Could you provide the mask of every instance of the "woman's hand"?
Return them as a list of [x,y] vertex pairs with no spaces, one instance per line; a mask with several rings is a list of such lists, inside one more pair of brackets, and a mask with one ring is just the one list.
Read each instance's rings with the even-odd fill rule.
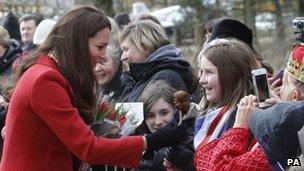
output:
[[278,85],[281,83],[281,78],[274,80],[270,85],[269,89],[270,91],[271,92],[278,97],[280,97],[280,90],[281,86]]
[[233,127],[239,127],[248,129],[249,123],[249,119],[252,113],[252,111],[256,109],[258,105],[258,101],[257,97],[253,95],[249,95],[242,98],[238,107],[238,110],[237,110],[235,122]]
[[[281,102],[280,96],[281,95],[277,93],[279,90],[277,92],[275,91],[270,90],[269,94],[270,92],[270,98],[265,100],[265,103],[269,104],[269,106],[272,106],[279,102]],[[276,87],[279,88],[281,87]]]

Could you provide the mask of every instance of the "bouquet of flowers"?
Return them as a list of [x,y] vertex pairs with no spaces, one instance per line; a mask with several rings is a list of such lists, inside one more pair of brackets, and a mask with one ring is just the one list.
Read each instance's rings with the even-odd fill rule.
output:
[[[116,138],[134,133],[135,129],[143,120],[143,118],[137,119],[139,118],[135,116],[143,116],[143,103],[114,103],[114,101],[107,102],[106,100],[102,100],[100,104],[97,107],[94,113],[94,122],[90,125],[92,129],[96,136],[103,136],[109,138]],[[78,170],[81,171],[87,171],[92,170],[90,164],[83,162]],[[106,169],[109,166],[105,166]]]
[[122,105],[121,105],[116,108],[115,109],[115,104],[112,102],[101,101],[101,102],[94,113],[94,121],[91,126],[91,128],[97,136],[103,136],[110,137],[114,135],[118,135],[120,131],[121,126],[126,122],[126,115],[128,111],[129,110],[124,109]]

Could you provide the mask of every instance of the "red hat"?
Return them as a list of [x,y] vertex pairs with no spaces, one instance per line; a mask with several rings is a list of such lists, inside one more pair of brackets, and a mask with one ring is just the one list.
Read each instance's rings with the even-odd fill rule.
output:
[[289,60],[287,64],[287,70],[290,75],[299,81],[304,83],[304,44],[300,43],[302,44],[297,45],[294,47],[292,52],[291,52]]

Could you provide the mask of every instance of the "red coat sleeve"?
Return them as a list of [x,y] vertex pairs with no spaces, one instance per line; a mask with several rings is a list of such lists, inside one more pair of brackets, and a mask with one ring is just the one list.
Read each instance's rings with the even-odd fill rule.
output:
[[89,163],[98,164],[104,164],[128,167],[137,167],[142,155],[143,148],[143,138],[140,136],[128,137],[117,139],[97,138],[80,117],[78,110],[73,106],[69,91],[69,86],[62,76],[55,71],[49,71],[40,76],[35,82],[30,93],[30,103],[34,112],[44,121],[65,146],[81,160]]
[[195,165],[197,170],[199,171],[203,170],[228,171],[232,170],[237,171],[256,170],[260,171],[262,170],[267,171],[272,169],[261,147],[259,146],[252,151],[247,151],[248,143],[249,131],[245,129],[241,128],[231,128],[221,136],[221,138],[212,141],[206,145],[196,151],[195,158]]

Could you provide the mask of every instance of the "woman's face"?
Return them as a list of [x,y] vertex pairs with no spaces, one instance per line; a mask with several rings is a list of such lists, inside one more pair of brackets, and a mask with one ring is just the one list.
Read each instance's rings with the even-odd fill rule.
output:
[[214,104],[219,102],[221,95],[221,89],[219,81],[218,72],[218,71],[217,67],[212,64],[207,58],[203,56],[201,60],[200,73],[200,78],[199,82],[202,87],[204,88],[205,92],[206,100],[209,102]]
[[96,66],[95,65],[98,61],[103,59],[106,58],[106,48],[108,44],[110,35],[110,30],[109,28],[105,28],[100,30],[93,36],[94,37],[89,38],[89,52],[94,65],[92,66]]
[[130,63],[144,63],[145,59],[146,61],[147,56],[143,55],[134,44],[129,41],[129,38],[127,38],[121,42],[121,47],[123,51],[123,53],[121,59],[122,61],[126,61]]
[[[102,89],[105,86],[110,83],[110,82],[114,77],[118,68],[119,67],[115,66],[113,59],[107,55],[105,58],[101,58],[97,63],[94,69],[94,73],[95,73],[98,84]],[[108,48],[110,47],[109,45]]]
[[150,131],[153,133],[169,124],[173,118],[174,110],[173,106],[167,102],[162,98],[160,98],[152,105],[147,115],[147,117],[145,120],[145,122]]

